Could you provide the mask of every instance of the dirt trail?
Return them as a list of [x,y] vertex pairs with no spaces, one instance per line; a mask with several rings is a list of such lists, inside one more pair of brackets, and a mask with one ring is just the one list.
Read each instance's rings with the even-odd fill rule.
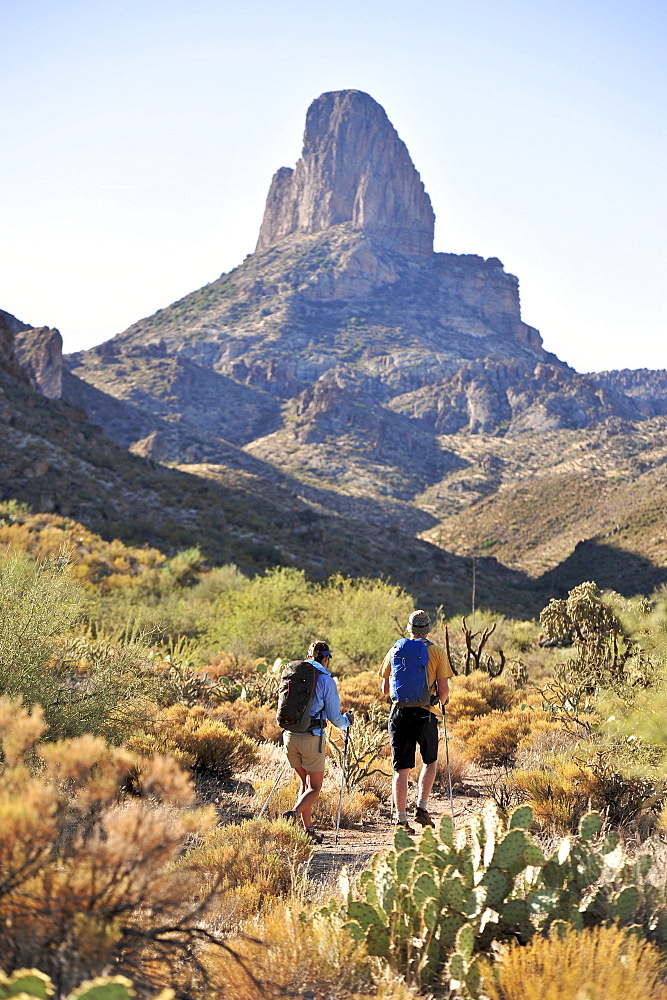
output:
[[[350,873],[363,869],[375,853],[392,847],[395,829],[389,809],[382,809],[379,821],[349,828],[341,828],[336,845],[334,830],[321,830],[325,841],[314,851],[306,871],[309,878],[316,883],[335,882],[342,867],[346,865]],[[454,796],[454,822],[462,822],[467,815],[480,810],[485,800],[484,791],[471,787],[469,794]],[[442,815],[450,812],[450,803],[448,795],[434,792],[429,799],[429,810],[437,825]],[[418,834],[422,828],[411,822]]]

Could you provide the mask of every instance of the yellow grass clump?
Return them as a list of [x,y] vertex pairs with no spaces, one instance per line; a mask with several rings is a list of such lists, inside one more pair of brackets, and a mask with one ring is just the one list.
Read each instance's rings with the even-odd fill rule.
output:
[[252,820],[216,829],[206,837],[201,845],[188,852],[186,863],[189,869],[197,872],[200,877],[198,894],[204,896],[209,893],[213,882],[222,876],[222,884],[217,887],[221,897],[218,919],[229,926],[256,915],[268,904],[293,892],[300,880],[303,867],[312,854],[312,845],[302,830],[290,822],[281,819],[276,822]]
[[667,1000],[667,986],[665,982],[665,966],[655,946],[615,926],[576,931],[570,928],[562,937],[553,932],[550,938],[536,937],[526,946],[512,945],[493,969],[487,966],[483,990],[491,1000],[611,1000]]

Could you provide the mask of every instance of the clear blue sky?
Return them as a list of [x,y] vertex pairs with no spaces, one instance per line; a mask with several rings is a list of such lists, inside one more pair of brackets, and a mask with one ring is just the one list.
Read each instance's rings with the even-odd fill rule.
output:
[[294,164],[299,155],[306,109],[313,98],[327,90],[358,87],[378,100],[405,141],[434,204],[437,250],[498,256],[520,280],[524,320],[541,330],[546,346],[580,371],[627,367],[667,368],[664,273],[666,236],[664,148],[666,5],[654,0],[405,0],[215,0],[0,0],[0,133],[3,137],[0,260],[0,306],[32,325],[58,326],[69,351],[91,346],[232,268],[254,249],[270,179],[277,167]]

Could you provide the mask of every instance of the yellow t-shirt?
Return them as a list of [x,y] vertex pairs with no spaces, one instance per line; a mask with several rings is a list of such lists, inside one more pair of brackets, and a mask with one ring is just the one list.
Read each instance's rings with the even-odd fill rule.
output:
[[[428,643],[428,673],[429,687],[435,690],[436,680],[443,678],[451,679],[454,675],[447,652],[445,649],[433,643]],[[386,679],[390,676],[391,668],[391,649],[386,655],[379,673],[382,678]],[[429,706],[429,710],[439,715],[439,704]]]

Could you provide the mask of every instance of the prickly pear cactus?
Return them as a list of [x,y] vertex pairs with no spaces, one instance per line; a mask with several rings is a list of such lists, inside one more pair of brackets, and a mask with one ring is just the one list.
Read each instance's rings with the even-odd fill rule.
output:
[[14,971],[8,978],[0,971],[0,1000],[6,1000],[6,998],[17,997],[21,994],[44,1000],[53,995],[54,989],[51,979],[46,975],[34,969],[22,969]]
[[133,1000],[135,993],[131,980],[121,976],[101,977],[85,982],[70,994],[67,1000]]
[[[55,993],[51,978],[38,970],[30,969],[15,970],[9,977],[0,971],[0,1000],[7,1000],[14,997],[47,1000]],[[84,982],[69,994],[66,1000],[134,1000],[136,995],[131,980],[121,976],[105,976]],[[173,1000],[175,993],[170,989],[164,989],[153,1000]]]
[[652,938],[661,944],[667,943],[667,894],[644,880],[652,862],[645,857],[630,862],[614,833],[601,838],[602,818],[593,812],[581,818],[578,838],[564,838],[548,858],[531,837],[532,810],[523,804],[506,819],[494,803],[489,802],[480,816],[472,817],[465,829],[454,830],[451,817],[442,818],[437,833],[427,828],[418,840],[400,828],[395,834],[393,850],[377,857],[357,881],[356,897],[342,906],[334,902],[321,913],[340,921],[357,942],[364,942],[369,953],[383,958],[411,982],[423,988],[449,980],[459,996],[477,998],[483,995],[482,959],[498,941],[527,942],[534,934],[557,933],[564,927],[582,928],[613,921],[631,925],[639,913],[652,912]]

